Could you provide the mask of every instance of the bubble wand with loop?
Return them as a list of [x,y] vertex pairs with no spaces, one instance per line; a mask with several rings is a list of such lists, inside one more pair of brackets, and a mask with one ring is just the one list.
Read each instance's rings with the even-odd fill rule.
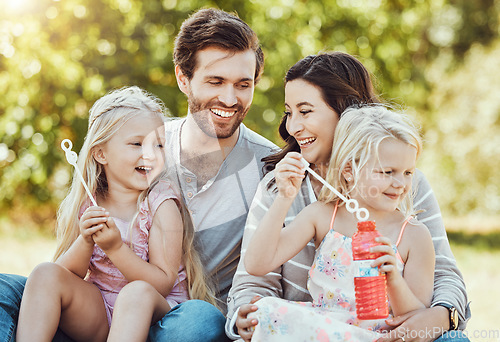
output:
[[367,221],[369,217],[369,211],[365,208],[359,208],[359,204],[357,200],[353,199],[348,199],[332,186],[328,183],[325,180],[309,167],[310,164],[303,158],[301,160],[307,171],[313,176],[317,179],[325,186],[334,193],[341,199],[345,202],[347,210],[351,213],[355,213],[356,217],[359,221]]
[[64,150],[66,158],[69,164],[73,165],[75,169],[75,170],[87,193],[91,201],[94,206],[98,206],[85,181],[77,165],[78,156],[76,152],[72,151],[72,147],[73,145],[70,139],[64,139],[61,143],[61,148]]

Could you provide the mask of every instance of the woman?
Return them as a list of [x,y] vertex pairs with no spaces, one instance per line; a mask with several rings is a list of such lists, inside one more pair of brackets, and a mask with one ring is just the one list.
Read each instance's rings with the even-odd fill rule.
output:
[[[380,102],[375,94],[369,73],[357,59],[345,53],[335,52],[306,57],[295,64],[287,73],[285,80],[285,114],[279,126],[279,133],[286,143],[282,151],[265,159],[268,170],[273,170],[264,177],[254,198],[248,217],[242,244],[242,261],[247,246],[255,229],[276,196],[275,177],[286,176],[287,163],[279,163],[289,151],[299,152],[321,176],[325,177],[327,163],[331,154],[334,131],[340,115],[347,107],[354,104]],[[441,333],[459,327],[463,329],[470,315],[464,283],[451,252],[437,202],[427,181],[421,172],[417,172],[414,179],[415,198],[414,202],[417,210],[424,210],[416,217],[426,225],[432,235],[436,254],[436,267],[432,307],[413,312],[388,322],[395,329],[383,339],[389,341],[403,340],[411,332],[428,339],[439,337]],[[258,309],[253,304],[258,297],[273,296],[296,301],[311,301],[306,288],[307,276],[315,251],[314,244],[310,243],[299,254],[276,270],[262,277],[251,276],[245,271],[244,264],[240,261],[228,299],[228,319],[225,332],[231,337],[250,340],[252,333],[249,328],[256,325],[257,320],[247,320],[248,313]],[[313,177],[306,177],[285,221],[286,225],[306,206],[316,200],[322,185]],[[459,321],[453,319],[454,311],[458,311]]]

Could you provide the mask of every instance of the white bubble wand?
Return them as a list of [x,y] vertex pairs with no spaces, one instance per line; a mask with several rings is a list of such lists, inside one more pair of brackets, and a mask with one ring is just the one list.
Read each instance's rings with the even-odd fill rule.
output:
[[359,208],[359,204],[357,200],[353,199],[348,199],[344,196],[336,189],[328,183],[325,180],[309,167],[310,164],[303,158],[301,160],[307,171],[313,176],[317,179],[325,186],[334,193],[345,202],[347,210],[351,213],[355,213],[356,217],[359,221],[367,221],[369,217],[369,211],[365,208]]
[[69,164],[73,165],[74,166],[75,170],[87,193],[94,206],[98,206],[85,181],[77,165],[78,156],[76,152],[72,151],[72,147],[73,145],[70,139],[64,139],[61,143],[61,148],[64,150],[66,158]]

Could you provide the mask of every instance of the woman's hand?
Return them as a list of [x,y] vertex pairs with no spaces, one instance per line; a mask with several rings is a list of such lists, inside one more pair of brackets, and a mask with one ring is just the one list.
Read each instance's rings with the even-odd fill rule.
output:
[[79,224],[80,233],[86,243],[93,246],[94,245],[93,234],[101,230],[105,225],[108,220],[109,215],[103,207],[93,206],[86,209],[80,219]]
[[371,253],[379,253],[384,254],[373,261],[372,265],[374,268],[378,266],[380,271],[386,273],[387,281],[389,287],[393,281],[397,278],[402,278],[400,274],[397,269],[397,262],[395,253],[391,242],[389,238],[383,237],[376,237],[375,241],[382,244],[380,245],[369,248]]
[[305,177],[305,168],[301,160],[302,158],[301,154],[294,152],[290,152],[276,165],[275,172],[275,177],[279,195],[286,198],[294,198],[298,193],[304,177]]
[[121,247],[123,243],[122,239],[121,234],[114,221],[112,218],[109,218],[103,228],[96,232],[93,236],[93,241],[107,254],[117,250]]

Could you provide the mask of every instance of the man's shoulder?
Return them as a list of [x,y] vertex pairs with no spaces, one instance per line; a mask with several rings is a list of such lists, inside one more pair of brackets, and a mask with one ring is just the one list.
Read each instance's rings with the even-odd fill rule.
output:
[[245,125],[241,124],[242,144],[250,146],[252,150],[261,150],[264,155],[266,156],[273,152],[276,152],[279,148],[278,146],[264,137],[245,126]]

